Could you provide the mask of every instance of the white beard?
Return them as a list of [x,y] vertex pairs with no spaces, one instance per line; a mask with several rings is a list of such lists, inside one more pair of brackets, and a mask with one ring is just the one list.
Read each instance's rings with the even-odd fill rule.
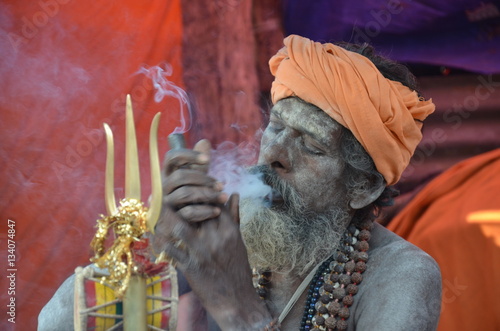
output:
[[[241,233],[247,249],[251,267],[260,270],[267,270],[284,273],[290,276],[303,276],[317,264],[330,256],[338,246],[342,235],[346,228],[350,217],[348,213],[340,208],[334,207],[329,211],[323,214],[312,214],[307,212],[298,193],[290,186],[279,189],[285,201],[283,208],[266,207],[261,202],[254,199],[243,199],[240,203],[240,209]],[[287,186],[281,180],[278,186]]]

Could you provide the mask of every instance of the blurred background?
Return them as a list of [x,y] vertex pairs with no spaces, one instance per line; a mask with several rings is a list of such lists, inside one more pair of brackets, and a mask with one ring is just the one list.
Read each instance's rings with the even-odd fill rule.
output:
[[[208,138],[216,146],[225,142],[254,144],[260,128],[266,123],[269,106],[268,94],[272,80],[266,62],[282,45],[283,38],[290,34],[299,34],[321,42],[371,43],[380,54],[408,65],[419,80],[421,95],[436,102],[436,112],[429,117],[424,127],[424,138],[397,187],[402,192],[395,205],[382,214],[379,221],[387,225],[429,181],[459,162],[500,148],[500,2],[485,0],[361,0],[357,1],[337,0],[300,1],[296,0],[149,0],[145,1],[3,0],[0,4],[0,227],[1,231],[0,330],[35,330],[39,311],[63,281],[80,265],[88,265],[95,221],[104,212],[104,168],[106,150],[102,122],[109,123],[114,132],[116,165],[123,164],[125,94],[132,94],[141,162],[144,201],[150,193],[149,175],[148,136],[150,124],[155,112],[163,112],[160,127],[160,156],[167,151],[166,138],[188,113],[177,92],[180,87],[188,93],[191,112],[186,136],[190,145],[202,138]],[[16,324],[4,320],[9,299],[7,273],[8,219],[15,223],[15,284]],[[448,307],[466,300],[474,285],[452,276],[450,289],[455,295]],[[497,255],[481,255],[479,264],[489,264],[487,279],[500,279]],[[118,166],[115,170],[116,197],[123,197],[124,169]],[[500,188],[496,185],[485,197],[500,209]],[[491,302],[493,316],[500,316],[499,302]],[[161,99],[155,86],[159,79],[164,83]]]

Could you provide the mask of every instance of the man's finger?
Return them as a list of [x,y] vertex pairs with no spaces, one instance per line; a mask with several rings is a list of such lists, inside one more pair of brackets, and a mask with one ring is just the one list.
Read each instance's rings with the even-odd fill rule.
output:
[[196,170],[186,169],[180,169],[172,173],[168,178],[169,179],[164,178],[163,182],[163,190],[164,194],[169,194],[175,190],[183,186],[205,186],[213,189],[217,191],[222,191],[222,186],[213,178],[208,176],[204,173]]
[[217,217],[220,215],[221,211],[220,207],[213,206],[209,205],[190,205],[182,208],[178,210],[178,213],[182,218],[188,222],[194,223],[206,221]]
[[165,157],[165,173],[167,176],[171,174],[176,170],[182,168],[191,168],[194,166],[204,167],[208,167],[209,162],[210,158],[207,154],[192,150],[184,149],[178,150],[172,150],[168,151]]
[[187,205],[197,204],[201,204],[216,205],[223,204],[227,202],[227,193],[217,191],[212,188],[207,187],[189,186],[183,186],[163,197],[163,203],[165,203],[177,210]]
[[[179,244],[173,243],[169,243],[163,247],[165,248],[159,252],[160,253],[164,251],[168,258],[169,257],[172,258],[179,263],[186,263],[189,259],[189,253],[184,244],[182,241],[178,241]],[[158,252],[155,249],[155,252]]]
[[188,240],[196,235],[196,228],[192,226],[181,217],[171,207],[167,206],[164,210],[159,219],[155,227],[155,232],[154,236],[155,240],[158,240],[158,243],[165,242],[169,242],[175,239],[179,239]]
[[211,143],[206,139],[202,139],[196,143],[193,149],[195,151],[199,152],[208,156],[209,157],[210,157],[211,147]]
[[[164,252],[170,257],[181,263],[185,261],[189,258],[187,247],[183,239],[173,236],[170,232],[166,233],[157,227],[157,230],[151,241],[154,252],[157,254]],[[186,232],[184,231],[176,231],[179,232]]]
[[206,139],[203,139],[196,143],[193,149],[195,151],[199,152],[203,158],[203,159],[207,158],[208,160],[206,163],[202,164],[193,164],[190,168],[195,169],[205,173],[208,173],[210,161],[211,153],[211,146],[210,142]]

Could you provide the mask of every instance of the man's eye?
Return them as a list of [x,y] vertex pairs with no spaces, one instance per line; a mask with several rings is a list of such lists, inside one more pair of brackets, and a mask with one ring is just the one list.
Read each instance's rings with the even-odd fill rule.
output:
[[307,149],[309,153],[319,156],[325,155],[324,154],[324,152],[318,149],[309,147],[306,146],[306,150]]
[[270,121],[268,125],[268,128],[275,132],[277,132],[283,130],[284,126],[280,123],[275,121]]
[[302,138],[302,143],[307,152],[311,154],[321,156],[321,155],[325,155],[325,153],[324,151],[313,144],[306,138]]

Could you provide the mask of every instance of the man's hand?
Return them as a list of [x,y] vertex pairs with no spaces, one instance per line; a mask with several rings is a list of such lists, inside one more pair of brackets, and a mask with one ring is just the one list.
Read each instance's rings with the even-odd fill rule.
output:
[[164,191],[162,214],[156,226],[153,244],[156,251],[164,251],[178,262],[178,267],[184,274],[202,303],[223,330],[249,330],[261,328],[271,320],[271,316],[253,288],[250,268],[245,247],[239,229],[239,212],[238,207],[239,199],[237,195],[233,195],[228,199],[226,194],[222,192],[222,185],[207,175],[211,145],[206,140],[202,140],[191,150],[173,150],[167,153],[165,168]]

